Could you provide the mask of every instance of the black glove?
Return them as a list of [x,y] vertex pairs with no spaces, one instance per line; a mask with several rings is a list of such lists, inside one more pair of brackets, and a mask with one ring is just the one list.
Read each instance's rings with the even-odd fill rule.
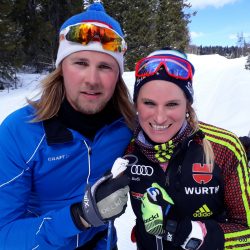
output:
[[126,175],[122,175],[116,178],[112,179],[112,174],[101,177],[93,186],[87,185],[82,203],[73,204],[71,207],[71,213],[74,221],[77,227],[82,230],[87,228],[91,226],[97,227],[103,225],[109,221],[107,220],[112,220],[118,217],[124,213],[127,205],[128,195],[129,189],[128,185],[129,183],[129,179]]
[[205,224],[199,221],[191,221],[189,218],[182,220],[177,223],[176,221],[172,220],[167,220],[166,225],[166,232],[164,238],[166,240],[172,242],[172,244],[176,247],[182,246],[182,249],[191,250],[195,250],[200,248],[204,241],[205,235],[206,237],[207,232]]

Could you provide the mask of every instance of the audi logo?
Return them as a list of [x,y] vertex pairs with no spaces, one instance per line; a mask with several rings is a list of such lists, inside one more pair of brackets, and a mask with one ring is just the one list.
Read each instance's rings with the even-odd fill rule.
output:
[[131,173],[135,175],[150,176],[152,176],[154,171],[152,167],[151,166],[139,165],[132,165],[131,169]]

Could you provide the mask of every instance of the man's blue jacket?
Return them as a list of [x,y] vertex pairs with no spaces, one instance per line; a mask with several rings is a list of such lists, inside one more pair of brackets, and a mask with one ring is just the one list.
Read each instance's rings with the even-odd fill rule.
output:
[[[92,184],[111,168],[115,159],[123,154],[132,136],[123,119],[118,120],[98,131],[92,142],[79,133],[65,127],[55,118],[50,119],[43,122],[30,122],[34,117],[34,109],[29,105],[10,114],[0,126],[0,250],[26,249],[65,249],[70,250],[82,245],[93,238],[96,233],[106,230],[106,226],[80,231],[72,221],[70,210],[71,205],[82,200],[87,180]],[[98,244],[97,249],[106,249],[107,242],[103,239]],[[113,236],[115,245],[117,238]]]

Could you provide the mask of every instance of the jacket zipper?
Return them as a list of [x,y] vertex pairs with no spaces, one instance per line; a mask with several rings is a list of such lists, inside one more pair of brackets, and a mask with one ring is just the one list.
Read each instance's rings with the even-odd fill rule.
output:
[[[90,159],[90,157],[92,152],[92,148],[87,144],[86,140],[83,140],[84,143],[87,149],[88,153],[88,174],[86,182],[88,185],[90,176],[91,172]],[[81,235],[77,234],[76,237],[76,247],[79,247],[79,236]]]

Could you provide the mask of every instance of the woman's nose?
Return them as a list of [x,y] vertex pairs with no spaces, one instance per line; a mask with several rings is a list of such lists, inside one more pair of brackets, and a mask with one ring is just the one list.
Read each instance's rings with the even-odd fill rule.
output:
[[163,124],[166,120],[166,116],[167,118],[165,111],[161,108],[157,108],[156,112],[155,113],[155,122],[158,124]]

